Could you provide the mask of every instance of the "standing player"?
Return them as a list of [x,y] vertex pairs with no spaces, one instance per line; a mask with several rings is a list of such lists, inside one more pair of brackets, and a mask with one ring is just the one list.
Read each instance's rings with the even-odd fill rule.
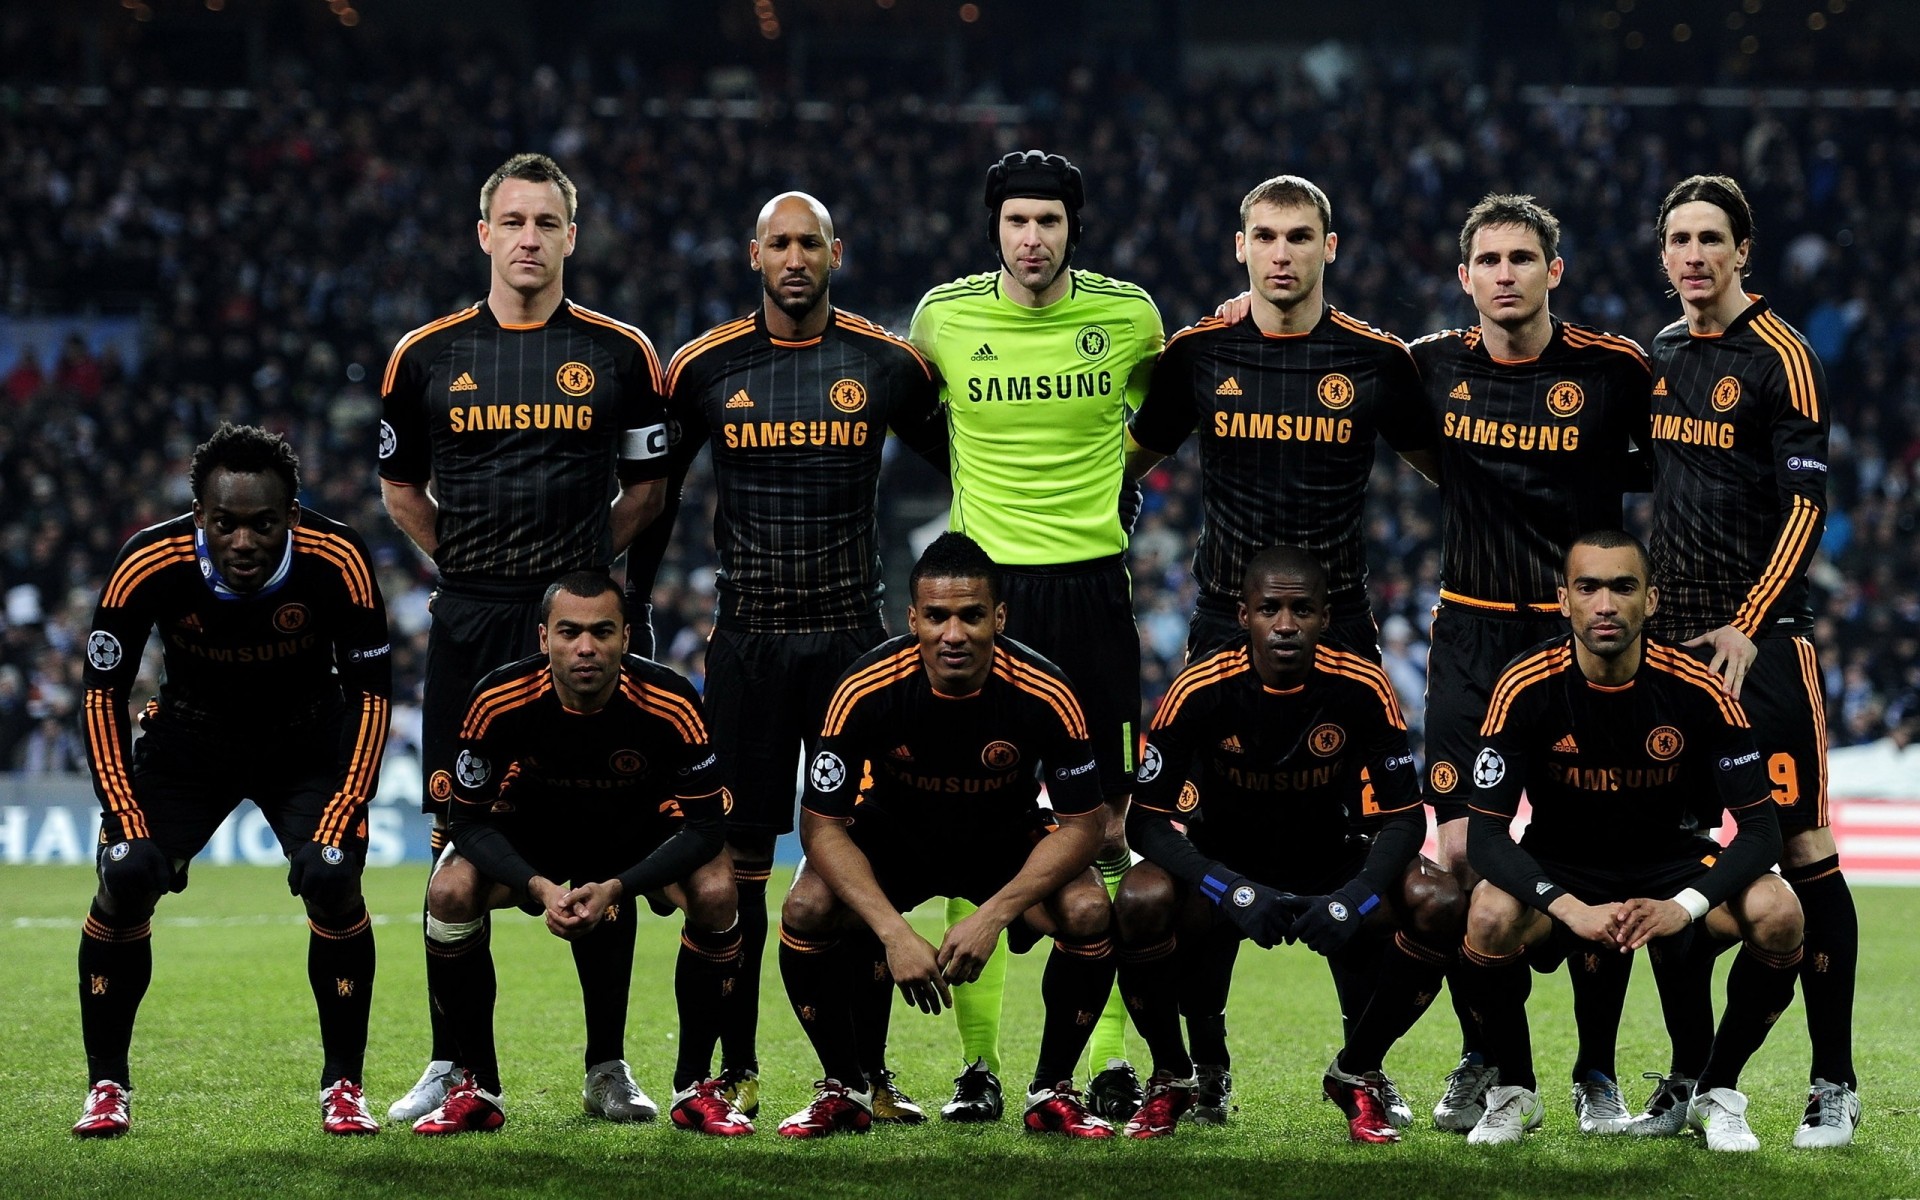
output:
[[1199,593],[1190,626],[1189,663],[1240,640],[1246,634],[1237,617],[1246,565],[1262,547],[1279,542],[1299,545],[1327,565],[1333,621],[1327,638],[1341,648],[1378,660],[1377,633],[1367,597],[1363,508],[1379,435],[1429,479],[1436,474],[1435,438],[1417,370],[1404,344],[1325,303],[1324,270],[1335,258],[1339,236],[1331,230],[1331,204],[1318,186],[1298,176],[1282,175],[1261,182],[1242,200],[1234,254],[1247,267],[1251,319],[1206,318],[1171,337],[1155,369],[1146,399],[1131,421],[1128,473],[1137,478],[1201,427],[1203,524],[1194,551],[1194,573]]
[[[626,653],[629,629],[619,587],[603,573],[570,572],[546,589],[538,635],[542,653],[502,667],[480,682],[461,726],[450,847],[441,856],[430,885],[427,930],[429,988],[435,1003],[448,1017],[464,1071],[443,1102],[413,1124],[427,1136],[498,1129],[505,1121],[492,1021],[496,982],[487,952],[487,912],[512,905],[543,915],[549,931],[573,944],[576,959],[607,960],[597,977],[623,981],[612,994],[588,997],[587,1075],[631,1079],[622,1048],[638,898],[687,912],[674,979],[680,1024],[671,1117],[682,1128],[724,1136],[750,1134],[753,1126],[725,1099],[710,1073],[710,1051],[738,970],[739,942],[731,867],[722,851],[727,797],[691,683],[665,667]],[[651,1120],[658,1110],[636,1086],[623,1095],[587,1096],[587,1112],[616,1120]]]
[[[1459,236],[1459,281],[1480,315],[1479,325],[1422,337],[1411,346],[1441,432],[1442,591],[1432,628],[1428,683],[1426,792],[1438,826],[1439,858],[1469,894],[1477,880],[1465,854],[1467,766],[1480,748],[1478,732],[1498,673],[1520,652],[1564,631],[1555,598],[1565,551],[1580,531],[1619,526],[1631,469],[1629,444],[1646,430],[1650,379],[1645,356],[1633,341],[1554,318],[1548,295],[1562,280],[1558,220],[1530,196],[1489,195],[1470,211]],[[1433,1115],[1438,1128],[1465,1133],[1478,1122],[1492,1077],[1478,1050],[1474,1023],[1456,986],[1452,996],[1463,1034],[1463,1054]],[[1575,1077],[1591,1085],[1587,1118],[1616,1124],[1629,1117],[1613,1082],[1612,1035],[1592,1019],[1585,1021]],[[1626,959],[1601,961],[1607,997],[1591,997],[1596,1008],[1617,1013],[1626,983]]]
[[[319,1081],[323,1128],[330,1134],[377,1134],[361,1090],[375,963],[374,939],[360,884],[366,849],[365,807],[375,793],[389,722],[390,658],[384,605],[362,541],[348,526],[300,508],[298,460],[282,438],[255,427],[223,424],[192,456],[193,513],[145,529],[128,541],[103,588],[86,646],[85,725],[90,766],[103,813],[98,862],[100,885],[83,928],[78,960],[81,1024],[92,1088],[75,1135],[115,1137],[129,1128],[129,1050],[135,1017],[152,975],[151,918],[160,895],[186,888],[188,863],[243,798],[258,804],[290,861],[289,888],[304,903],[310,927],[308,973],[318,1010],[324,1059]],[[127,705],[148,634],[157,629],[164,649],[165,685],[139,719],[145,735],[132,742]]]
[[[1042,985],[1046,1017],[1023,1122],[1030,1131],[1110,1139],[1112,1125],[1084,1109],[1071,1078],[1097,1012],[1113,986],[1109,898],[1090,868],[1102,839],[1102,800],[1085,721],[1074,691],[1056,667],[1003,634],[1007,613],[996,566],[970,537],[949,531],[932,542],[910,575],[909,635],[889,640],[856,663],[836,687],[809,776],[801,823],[807,862],[782,908],[780,963],[791,1003],[823,1066],[815,1100],[779,1125],[783,1136],[810,1138],[868,1128],[872,1104],[857,1045],[855,999],[869,972],[836,949],[844,931],[864,924],[882,942],[890,975],[908,1001],[931,1014],[952,1001],[951,987],[974,979],[1005,931],[1023,952],[1046,934],[1055,937]],[[918,935],[900,914],[938,895],[963,895],[979,907],[947,931],[937,950]],[[1044,772],[1058,826],[1052,833],[1038,823],[1036,765]]]
[[[493,172],[480,191],[479,245],[493,263],[488,298],[411,332],[398,341],[383,376],[379,463],[383,501],[394,522],[436,565],[422,720],[423,809],[435,816],[434,850],[443,847],[459,725],[474,684],[490,670],[533,652],[540,596],[553,577],[575,569],[606,569],[661,508],[667,449],[658,358],[642,332],[568,301],[563,296],[563,264],[575,246],[577,189],[555,163],[544,155],[521,153]],[[391,1119],[413,1121],[438,1105],[458,1075],[446,1022],[432,1005],[433,1057],[417,1084],[388,1110]],[[584,994],[626,987],[626,979],[583,979]]]
[[[1490,1062],[1501,1073],[1468,1140],[1475,1144],[1515,1143],[1542,1120],[1525,1011],[1537,948],[1555,937],[1554,957],[1583,946],[1612,958],[1661,937],[1670,947],[1690,936],[1746,942],[1727,980],[1727,1006],[1687,1115],[1712,1150],[1757,1150],[1745,1117],[1747,1098],[1736,1090],[1741,1070],[1790,1001],[1803,939],[1802,915],[1790,889],[1767,870],[1780,853],[1779,830],[1746,716],[1713,674],[1679,649],[1641,635],[1661,599],[1639,540],[1615,529],[1582,535],[1568,551],[1559,604],[1573,631],[1518,658],[1499,678],[1483,728],[1484,746],[1473,759],[1469,853],[1484,882],[1474,893],[1463,951]],[[1695,814],[1701,792],[1712,792],[1739,819],[1739,832],[1725,849],[1703,834]],[[1533,815],[1522,842],[1513,842],[1510,826],[1524,791]]]
[[1656,480],[1651,552],[1666,594],[1654,630],[1699,651],[1752,718],[1784,834],[1783,870],[1805,909],[1808,952],[1801,971],[1812,1054],[1809,1103],[1793,1144],[1804,1149],[1847,1145],[1861,1116],[1850,1039],[1859,924],[1829,823],[1823,678],[1814,645],[1807,573],[1824,527],[1830,407],[1823,367],[1800,334],[1742,286],[1752,253],[1754,218],[1738,183],[1725,176],[1693,176],[1676,185],[1663,200],[1657,225],[1665,273],[1682,304],[1683,318],[1663,330],[1655,341],[1652,433]]
[[[1385,1053],[1430,1004],[1461,937],[1465,905],[1453,878],[1418,856],[1426,825],[1412,756],[1392,684],[1377,663],[1322,642],[1331,624],[1326,569],[1300,547],[1279,546],[1257,552],[1244,568],[1239,642],[1189,666],[1174,682],[1153,721],[1129,824],[1130,840],[1147,859],[1129,871],[1115,900],[1122,994],[1155,1059],[1146,1101],[1125,1128],[1131,1138],[1167,1136],[1192,1101],[1210,1107],[1205,1123],[1224,1123],[1231,1082],[1223,1028],[1193,1022],[1197,1065],[1180,1038],[1179,1012],[1223,1013],[1240,939],[1266,947],[1296,939],[1377,982],[1359,1001],[1342,1049],[1324,1074],[1323,1093],[1342,1108],[1353,1141],[1393,1143],[1410,1117],[1381,1068]],[[1377,827],[1371,843],[1354,833],[1361,822]],[[1358,772],[1364,764],[1374,782],[1363,789]]]
[[[999,268],[936,287],[923,297],[913,319],[910,338],[939,371],[949,418],[953,489],[952,528],[975,538],[1004,572],[1012,634],[1061,666],[1088,705],[1088,722],[1109,810],[1099,866],[1111,892],[1130,861],[1124,838],[1125,804],[1132,785],[1139,725],[1139,645],[1124,557],[1128,537],[1119,515],[1126,456],[1125,420],[1141,401],[1164,335],[1158,312],[1142,288],[1069,265],[1082,236],[1083,182],[1079,170],[1063,157],[1034,150],[1009,154],[988,170],[985,188],[986,228]],[[968,1063],[942,1116],[957,1120],[991,1120],[999,1117],[998,1034],[1006,958],[998,955],[983,982],[960,993],[957,1014]],[[1094,1059],[1110,1061],[1089,1090],[1095,1111],[1123,1120],[1141,1100],[1139,1081],[1124,1059],[1125,1010],[1115,998],[1092,1042]],[[949,923],[965,917],[964,903],[949,903]]]
[[[830,274],[842,264],[842,245],[826,207],[805,193],[789,192],[770,199],[760,211],[747,255],[765,294],[757,312],[712,329],[677,352],[667,372],[670,412],[679,430],[673,459],[684,464],[710,441],[718,500],[713,530],[719,561],[719,611],[707,655],[706,705],[717,742],[727,748],[736,803],[726,833],[739,889],[744,965],[723,1044],[723,1079],[744,1112],[757,1111],[757,1027],[760,969],[766,934],[766,889],[777,836],[793,830],[797,768],[803,751],[809,760],[834,686],[849,664],[887,637],[881,613],[882,574],[877,545],[877,490],[887,429],[944,472],[945,430],[931,369],[909,344],[830,302]],[[876,1111],[886,1119],[916,1122],[925,1117],[874,1060],[865,1064],[876,1074]],[[879,987],[877,1018],[885,1020],[890,989]]]

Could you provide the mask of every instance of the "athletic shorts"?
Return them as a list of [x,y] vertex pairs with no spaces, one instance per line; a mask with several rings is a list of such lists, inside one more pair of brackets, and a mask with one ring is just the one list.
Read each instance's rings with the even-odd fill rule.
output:
[[1569,631],[1567,620],[1560,615],[1496,613],[1444,602],[1436,608],[1432,626],[1426,697],[1425,740],[1427,760],[1425,778],[1426,800],[1434,809],[1436,823],[1444,824],[1467,816],[1467,769],[1483,746],[1480,730],[1493,688],[1504,668],[1522,652]]
[[[943,842],[927,835],[923,829],[895,826],[883,816],[863,816],[849,825],[849,834],[868,859],[880,887],[897,911],[906,912],[935,897],[960,897],[978,906],[985,903],[1023,869],[1035,844],[1049,833],[1039,818],[1050,810],[1040,809],[1033,824],[967,829],[964,845],[955,846],[952,836]],[[1018,919],[1007,928],[1010,949],[1022,954],[1038,940],[1039,933]]]
[[[1756,642],[1757,656],[1742,684],[1740,702],[1751,723],[1755,742],[1764,759],[1770,790],[1784,835],[1830,826],[1827,786],[1826,719],[1823,678],[1814,645],[1808,637],[1768,638]],[[1710,661],[1711,649],[1703,647],[1690,650],[1704,661]]]
[[453,787],[452,769],[458,752],[458,735],[475,685],[491,671],[539,651],[538,633],[540,601],[545,586],[530,596],[491,597],[442,585],[432,596],[422,709],[421,760],[423,778],[422,809],[444,822]]
[[[1596,905],[1638,898],[1666,899],[1698,882],[1719,856],[1722,848],[1710,838],[1697,838],[1691,851],[1631,870],[1569,863],[1549,857],[1534,856],[1547,876],[1583,903]],[[1581,938],[1556,920],[1551,938],[1528,951],[1528,961],[1535,971],[1549,974],[1570,956],[1604,949]],[[1666,945],[1682,944],[1699,922],[1660,942]]]
[[[1202,596],[1190,617],[1186,662],[1191,664],[1211,654],[1241,643],[1247,636],[1247,631],[1240,625],[1237,607]],[[1369,609],[1346,616],[1336,616],[1323,640],[1329,646],[1361,655],[1376,663],[1381,661],[1377,625]]]
[[[500,830],[523,858],[544,878],[571,886],[609,880],[643,860],[668,839],[674,831],[655,828],[607,832],[590,842],[557,830],[543,831],[536,822],[529,819],[501,824]],[[513,898],[524,910],[537,914],[543,909],[522,893]]]
[[1084,711],[1104,796],[1117,797],[1132,792],[1141,734],[1140,641],[1132,610],[1130,579],[1120,555],[1055,566],[1001,566],[1007,612],[1006,635],[1032,648],[1065,672]]
[[706,680],[703,706],[713,745],[720,750],[735,804],[728,817],[729,834],[776,835],[794,830],[800,765],[815,753],[827,708],[839,679],[851,664],[886,638],[884,626],[877,622],[861,629],[818,633],[763,634],[718,628],[711,634],[706,659]]
[[[326,807],[340,785],[338,722],[326,721],[275,731],[272,737],[208,736],[181,731],[160,715],[144,721],[145,732],[133,745],[132,789],[156,845],[178,864],[174,891],[185,887],[186,864],[204,847],[224,820],[245,800],[251,799],[263,814],[287,856],[312,839]],[[364,816],[341,838],[340,847],[357,866],[364,866],[368,826]]]

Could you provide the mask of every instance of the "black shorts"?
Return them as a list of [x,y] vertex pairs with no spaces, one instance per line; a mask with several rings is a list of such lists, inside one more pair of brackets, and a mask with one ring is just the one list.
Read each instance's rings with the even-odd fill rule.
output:
[[444,821],[453,786],[452,770],[458,751],[458,733],[476,684],[491,671],[539,651],[538,632],[540,601],[545,585],[531,595],[485,596],[443,585],[433,593],[422,707],[421,762],[423,779],[422,810]]
[[[935,897],[959,897],[981,906],[1023,869],[1035,844],[1049,832],[1037,818],[1031,825],[969,830],[963,847],[953,847],[951,837],[943,841],[921,829],[899,827],[884,818],[861,817],[849,826],[849,834],[868,859],[880,887],[897,911],[906,912]],[[1007,930],[1010,949],[1022,954],[1038,940],[1038,932],[1017,919]]]
[[[1810,638],[1803,637],[1769,638],[1756,642],[1757,657],[1743,683],[1739,699],[1752,725],[1756,746],[1761,752],[1783,834],[1830,826],[1824,685],[1816,650]],[[1711,655],[1696,649],[1703,659]]]
[[1483,746],[1480,732],[1493,687],[1504,668],[1523,651],[1568,632],[1568,620],[1558,615],[1485,612],[1443,601],[1435,611],[1428,662],[1427,703],[1424,731],[1426,751],[1425,792],[1439,825],[1466,817],[1467,769]]
[[721,751],[734,801],[727,823],[731,833],[773,835],[790,832],[794,827],[800,765],[815,753],[827,708],[838,681],[851,664],[886,638],[885,628],[877,622],[861,629],[818,633],[759,634],[721,628],[714,631],[708,644],[703,705],[713,745]]
[[[1186,662],[1191,664],[1208,655],[1241,643],[1248,635],[1239,622],[1237,607],[1203,596],[1198,600],[1190,618]],[[1332,647],[1361,655],[1376,663],[1381,662],[1377,625],[1369,609],[1348,615],[1337,615],[1323,640]]]
[[1113,798],[1131,793],[1140,750],[1141,731],[1140,640],[1132,609],[1130,578],[1120,555],[1107,558],[1053,566],[1002,566],[1007,616],[1005,634],[1037,651],[1065,672],[1083,709],[1104,795]]
[[[611,879],[646,858],[674,833],[650,824],[641,830],[601,830],[590,839],[577,833],[546,827],[533,820],[502,823],[499,828],[522,858],[543,878],[572,886]],[[515,902],[535,914],[542,910],[538,904],[528,908],[530,897],[516,893]],[[476,871],[485,879],[492,879],[475,864]]]
[[[326,721],[275,732],[271,739],[193,734],[176,729],[161,715],[145,721],[145,732],[133,746],[132,788],[155,844],[173,860],[184,864],[195,856],[243,800],[251,799],[261,811],[288,856],[311,839],[340,783],[338,723]],[[341,839],[340,846],[355,864],[364,867],[368,829],[364,815]],[[176,884],[185,887],[185,865],[176,873]]]
[[1615,862],[1599,865],[1573,862],[1534,850],[1523,835],[1521,845],[1533,855],[1547,877],[1585,904],[1595,905],[1643,897],[1663,900],[1696,883],[1722,854],[1721,846],[1710,838],[1697,837],[1690,847],[1650,863],[1624,868]]

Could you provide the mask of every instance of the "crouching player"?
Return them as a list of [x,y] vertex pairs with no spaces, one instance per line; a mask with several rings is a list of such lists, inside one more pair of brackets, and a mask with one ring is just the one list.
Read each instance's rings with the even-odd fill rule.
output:
[[[1768,870],[1782,852],[1779,826],[1747,717],[1711,671],[1681,650],[1643,635],[1643,626],[1659,605],[1644,547],[1631,534],[1611,529],[1581,536],[1569,549],[1559,599],[1573,632],[1515,660],[1497,682],[1482,729],[1484,746],[1473,763],[1467,853],[1483,881],[1473,893],[1463,957],[1489,1060],[1500,1076],[1467,1140],[1476,1144],[1514,1143],[1542,1121],[1525,1010],[1533,969],[1549,970],[1571,949],[1619,954],[1661,940],[1660,950],[1684,955],[1688,936],[1745,942],[1728,979],[1724,1013],[1690,1100],[1688,1120],[1714,1150],[1756,1150],[1738,1074],[1791,1000],[1803,942],[1803,916],[1791,888]],[[1701,794],[1711,792],[1739,823],[1725,850],[1701,832],[1694,814]],[[1532,821],[1518,844],[1509,829],[1523,790],[1532,805]],[[1582,1102],[1582,1080],[1574,1080],[1575,1106]]]
[[633,1080],[623,1050],[638,899],[687,913],[674,980],[681,1028],[670,1117],[679,1127],[719,1135],[751,1134],[752,1126],[724,1097],[708,1071],[726,995],[739,968],[740,942],[731,864],[722,847],[727,798],[693,687],[657,663],[626,654],[628,631],[621,589],[604,574],[584,570],[564,576],[544,593],[539,638],[543,653],[499,668],[477,685],[460,730],[450,839],[429,885],[427,932],[429,991],[451,1025],[465,1070],[440,1106],[415,1122],[414,1131],[428,1136],[498,1129],[505,1121],[492,1027],[496,982],[487,948],[487,912],[516,904],[572,945],[587,1015],[585,1110],[616,1122],[651,1120],[658,1109]]
[[[1128,828],[1129,842],[1147,859],[1128,874],[1116,899],[1122,995],[1155,1060],[1146,1102],[1124,1130],[1136,1139],[1168,1135],[1189,1105],[1200,1123],[1224,1123],[1232,1088],[1223,1017],[1233,963],[1243,937],[1264,948],[1297,940],[1353,969],[1340,974],[1374,981],[1369,995],[1341,997],[1347,1041],[1324,1075],[1324,1094],[1343,1109],[1353,1141],[1395,1143],[1412,1114],[1382,1070],[1385,1053],[1431,1003],[1460,938],[1465,905],[1453,878],[1418,855],[1426,824],[1403,720],[1388,677],[1370,660],[1320,644],[1329,620],[1326,569],[1302,548],[1279,545],[1256,554],[1245,573],[1238,620],[1247,632],[1241,643],[1190,666],[1175,681],[1152,721]],[[1191,1057],[1178,1026],[1184,1008],[1195,1040]],[[1362,823],[1378,824],[1370,843],[1352,832]]]
[[[998,568],[971,538],[949,531],[930,545],[910,574],[909,634],[885,642],[848,668],[829,705],[818,752],[809,767],[800,828],[806,860],[782,908],[780,967],[794,1011],[821,1060],[823,1076],[812,1102],[778,1127],[784,1137],[814,1137],[868,1128],[872,1098],[859,1051],[860,988],[889,986],[841,952],[841,934],[864,923],[885,948],[887,972],[909,1003],[932,1014],[952,1003],[951,987],[975,981],[1003,931],[1017,953],[1047,934],[1055,938],[1042,983],[1045,1017],[1038,1060],[1023,1119],[1028,1130],[1085,1138],[1111,1138],[1112,1125],[1087,1111],[1072,1083],[1076,1063],[1114,982],[1109,900],[1092,865],[1103,837],[1103,799],[1082,708],[1058,667],[1002,634],[1007,615]],[[900,914],[935,896],[962,897],[979,906],[932,946]],[[1038,819],[1036,765],[1043,770],[1058,827],[1050,830]]]

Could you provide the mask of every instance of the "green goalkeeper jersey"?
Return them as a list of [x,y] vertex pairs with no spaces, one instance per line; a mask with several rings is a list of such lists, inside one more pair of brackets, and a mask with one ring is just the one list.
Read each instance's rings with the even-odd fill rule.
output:
[[965,277],[927,292],[913,317],[909,339],[938,369],[949,416],[953,500],[951,527],[975,539],[996,562],[1009,565],[1061,564],[1101,558],[1125,551],[1127,539],[1118,517],[1128,414],[1140,404],[1165,335],[1159,315],[1147,292],[1135,285],[1076,268],[1068,294],[1044,308],[1026,308],[1005,297],[999,271]]

